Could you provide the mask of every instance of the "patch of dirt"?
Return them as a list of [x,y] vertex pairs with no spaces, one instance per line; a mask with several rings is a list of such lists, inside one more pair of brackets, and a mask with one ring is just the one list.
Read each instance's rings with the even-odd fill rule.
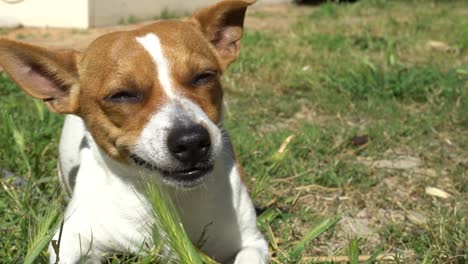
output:
[[299,8],[292,4],[278,4],[276,5],[261,6],[251,10],[246,17],[245,26],[248,29],[252,29],[262,31],[266,31],[276,33],[288,33],[290,26],[296,23],[299,16],[309,13],[317,7],[303,7]]
[[42,46],[53,48],[71,48],[77,50],[83,50],[94,40],[100,36],[107,33],[117,31],[130,30],[149,23],[149,22],[131,25],[112,26],[110,27],[94,28],[85,30],[54,28],[36,28],[30,27],[18,28],[7,32],[4,36],[10,39]]
[[345,237],[360,237],[365,238],[371,241],[376,243],[380,241],[380,236],[375,232],[373,228],[370,227],[370,219],[366,217],[360,218],[345,217],[340,220],[339,227]]
[[366,157],[358,157],[357,160],[360,163],[372,167],[380,169],[399,169],[404,170],[415,169],[421,166],[422,162],[420,158],[411,156],[401,155],[395,157],[392,159],[374,160],[370,158]]
[[[104,34],[116,31],[120,31],[131,30],[157,21],[157,20],[128,25],[122,25],[94,28],[83,30],[77,29],[55,28],[46,28],[24,27],[10,30],[1,36],[7,38],[38,45],[53,48],[71,48],[77,50],[83,50],[95,39]],[[298,8],[291,4],[279,4],[275,5],[269,5],[256,7],[250,11],[246,18],[245,27],[249,29],[272,31],[285,31],[291,24],[295,22],[298,15],[308,12],[309,8]]]
[[[290,130],[297,130],[302,123],[311,123],[311,122],[320,124],[325,122],[330,119],[335,117],[328,116],[317,113],[312,107],[307,105],[308,104],[303,104],[299,110],[295,114],[289,118],[285,118],[278,120],[274,122],[269,122],[261,125],[257,130],[261,133],[266,133],[264,134],[270,133],[274,131],[289,129]],[[300,104],[302,102],[297,102]]]
[[[293,197],[297,196],[294,210],[303,210],[311,212],[319,216],[341,215],[342,219],[333,230],[319,237],[307,252],[307,256],[317,256],[345,254],[351,238],[362,238],[359,244],[362,254],[370,254],[380,245],[386,241],[385,232],[386,228],[393,225],[402,227],[404,232],[410,232],[416,228],[425,228],[433,223],[433,212],[427,211],[425,206],[434,198],[424,192],[428,181],[450,192],[453,190],[453,183],[449,179],[447,171],[423,167],[430,164],[425,164],[421,158],[413,156],[410,151],[401,146],[401,149],[385,151],[380,158],[370,157],[361,159],[362,164],[368,166],[371,173],[377,177],[384,177],[374,186],[370,187],[364,191],[346,187],[340,188],[329,188],[311,184],[309,189],[292,185],[288,193],[281,193],[285,197]],[[411,261],[417,258],[414,251],[401,248],[387,249],[389,254],[397,254],[401,260]],[[302,237],[310,228],[309,223],[293,222],[293,232],[294,236]]]

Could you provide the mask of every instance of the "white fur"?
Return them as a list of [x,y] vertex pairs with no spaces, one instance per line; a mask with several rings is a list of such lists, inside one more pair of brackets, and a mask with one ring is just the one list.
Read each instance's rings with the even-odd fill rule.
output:
[[[256,217],[252,202],[245,187],[241,181],[230,144],[227,140],[223,140],[221,131],[196,104],[177,94],[171,85],[170,65],[164,56],[164,52],[156,35],[150,34],[136,39],[151,55],[157,68],[159,80],[170,100],[151,118],[141,133],[139,140],[133,149],[138,155],[165,169],[171,169],[175,161],[169,153],[165,141],[168,132],[175,122],[194,122],[204,124],[209,131],[213,146],[212,157],[214,161],[214,171],[206,176],[202,184],[193,189],[180,189],[163,183],[157,172],[150,172],[140,167],[120,163],[107,156],[98,146],[80,118],[72,116],[67,116],[60,144],[60,170],[63,178],[62,183],[73,194],[65,215],[65,221],[60,247],[60,263],[76,263],[85,258],[88,263],[97,263],[101,261],[103,254],[116,252],[137,253],[152,247],[151,228],[153,221],[148,214],[149,205],[140,182],[143,176],[166,189],[179,212],[183,224],[191,240],[196,243],[204,232],[206,240],[201,249],[214,258],[224,263],[232,262],[238,264],[259,264],[268,262],[268,246],[256,225]],[[79,166],[74,187],[69,179],[77,166]],[[54,250],[50,246],[51,264],[56,258]],[[58,232],[53,239],[58,239]]]
[[148,33],[148,34],[142,37],[137,37],[136,40],[149,52],[152,57],[154,62],[156,65],[158,73],[158,77],[165,92],[171,98],[175,97],[170,79],[170,67],[164,55],[159,39],[156,35],[152,33]]

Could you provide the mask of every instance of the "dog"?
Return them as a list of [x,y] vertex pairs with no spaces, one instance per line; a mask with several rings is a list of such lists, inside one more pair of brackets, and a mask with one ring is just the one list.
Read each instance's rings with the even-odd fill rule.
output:
[[149,220],[147,195],[142,185],[142,175],[146,175],[150,182],[166,190],[176,207],[188,235],[194,243],[205,233],[206,241],[200,249],[210,257],[222,263],[269,263],[268,245],[257,226],[254,206],[240,175],[241,167],[236,158],[228,136],[222,125],[223,115],[223,93],[220,81],[221,73],[239,56],[245,11],[256,0],[223,1],[195,12],[190,18],[161,21],[132,30],[105,34],[94,41],[82,53],[72,50],[54,50],[5,39],[0,39],[0,64],[13,80],[30,96],[40,99],[54,112],[66,115],[59,146],[58,171],[62,186],[71,196],[65,213],[63,230],[58,230],[53,240],[60,240],[59,249],[49,246],[50,262],[69,263],[101,263],[107,254],[120,253],[138,254],[145,247],[154,242],[148,226]]

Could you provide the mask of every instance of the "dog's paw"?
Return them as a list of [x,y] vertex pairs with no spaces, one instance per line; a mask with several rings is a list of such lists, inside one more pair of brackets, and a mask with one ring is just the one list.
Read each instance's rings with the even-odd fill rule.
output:
[[237,254],[235,259],[234,264],[264,264],[268,263],[268,257],[263,254],[259,249],[253,248],[244,248]]

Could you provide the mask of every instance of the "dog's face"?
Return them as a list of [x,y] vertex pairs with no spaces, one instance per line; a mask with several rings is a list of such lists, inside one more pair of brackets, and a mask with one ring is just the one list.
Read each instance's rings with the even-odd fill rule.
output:
[[222,68],[215,50],[191,21],[164,21],[130,32],[120,32],[104,36],[95,41],[83,55],[79,67],[81,76],[90,76],[81,80],[80,114],[98,144],[108,153],[116,159],[130,162],[149,170],[156,170],[168,181],[174,180],[185,185],[194,184],[212,169],[214,160],[221,150],[221,133],[217,125],[221,120],[222,94],[219,78]]
[[122,163],[128,163],[152,171],[157,171],[167,182],[188,187],[195,185],[213,168],[213,164],[222,147],[222,134],[218,126],[222,117],[222,91],[219,78],[222,72],[239,54],[244,15],[247,7],[253,1],[225,1],[195,13],[190,19],[158,22],[132,31],[110,33],[97,39],[81,54],[74,51],[54,51],[6,40],[0,40],[0,63],[19,85],[30,95],[44,100],[53,111],[78,115],[82,117],[96,142],[110,157]]

